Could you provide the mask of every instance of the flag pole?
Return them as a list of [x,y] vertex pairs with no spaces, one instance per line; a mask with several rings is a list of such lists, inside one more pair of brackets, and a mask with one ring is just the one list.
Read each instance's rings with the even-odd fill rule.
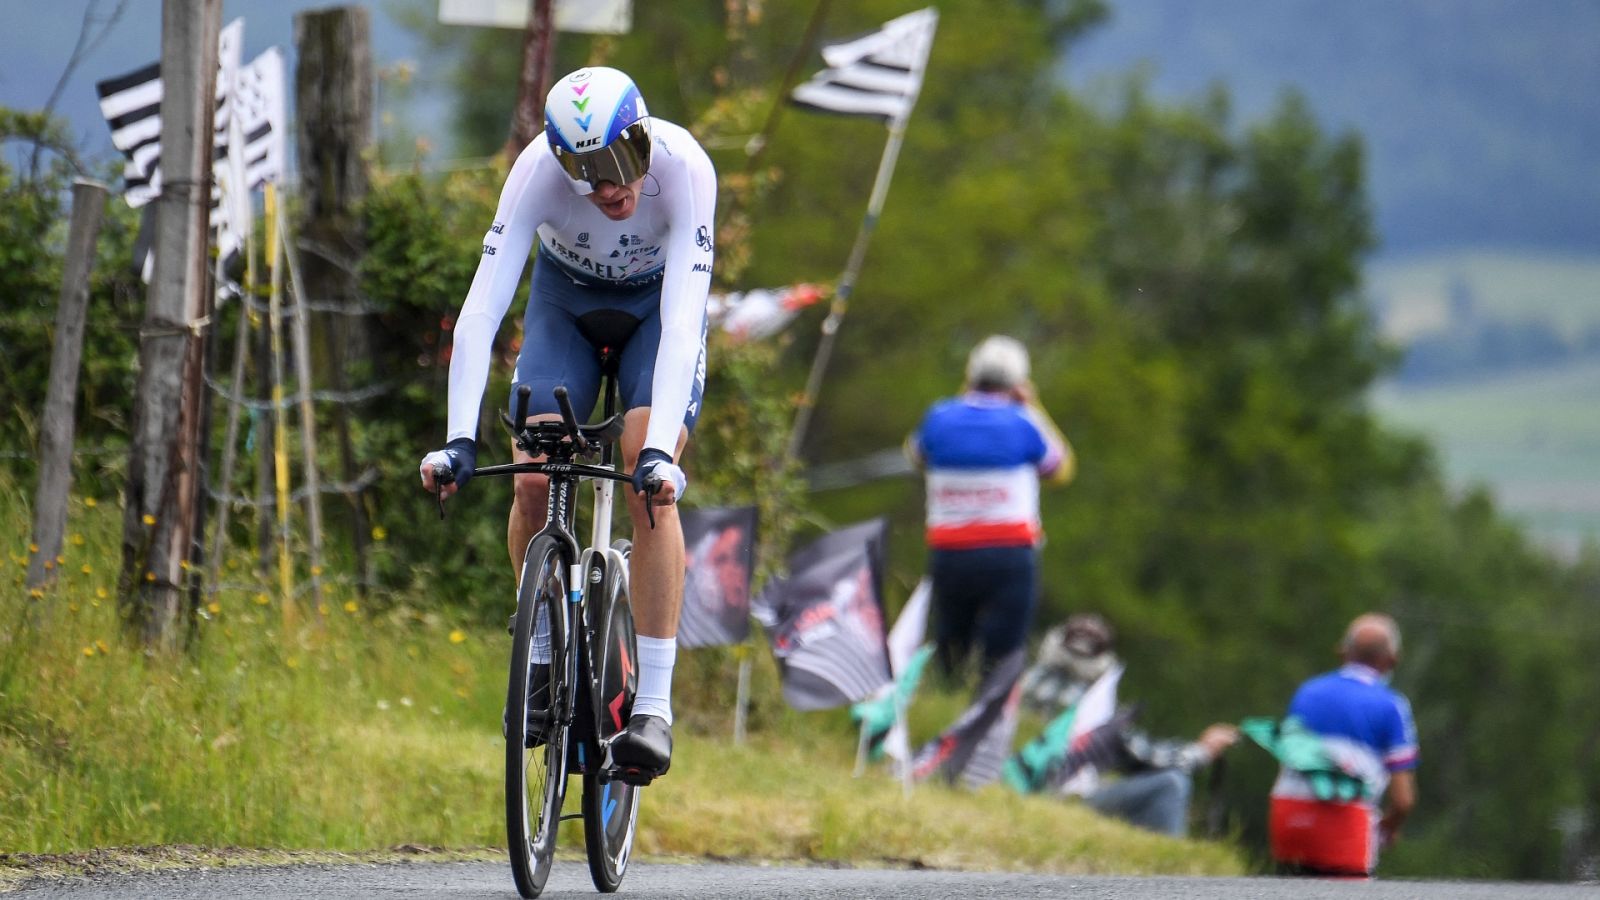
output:
[[[907,758],[898,762],[898,767],[902,785],[904,798],[909,800],[913,794],[912,759],[908,752]],[[896,727],[904,734],[909,735],[909,731],[907,711],[907,700],[897,696],[895,706]]]
[[846,311],[870,241],[883,207],[902,144],[909,110],[907,116],[893,119],[877,172],[865,216],[860,225],[849,257],[834,294],[828,315],[821,326],[821,337],[798,408],[786,455],[789,460],[797,460],[808,429],[825,370],[830,359],[840,324]]
[[738,648],[740,660],[737,678],[736,701],[733,730],[733,741],[736,746],[745,743],[750,695],[750,681],[752,668],[750,643],[747,641]]
[[821,337],[798,408],[786,455],[789,460],[797,459],[806,437],[825,370],[831,357],[837,334],[862,266],[868,244],[880,218],[910,116],[920,94],[938,18],[936,8],[930,7],[902,17],[897,22],[917,16],[925,17],[926,33],[918,50],[911,51],[918,55],[913,66],[913,87],[905,96],[904,106],[888,117],[889,133],[875,178],[865,215],[860,225],[846,265],[834,294],[829,313],[821,327]]

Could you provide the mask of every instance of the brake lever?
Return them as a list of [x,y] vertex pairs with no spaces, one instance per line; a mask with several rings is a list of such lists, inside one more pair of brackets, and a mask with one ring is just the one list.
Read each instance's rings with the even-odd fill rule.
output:
[[439,517],[441,521],[446,518],[443,489],[445,485],[455,482],[453,471],[450,467],[435,464],[432,468],[435,478],[435,487],[434,492],[439,511]]
[[648,476],[645,480],[644,492],[647,517],[650,528],[654,531],[656,524],[653,509],[654,505],[653,498],[661,489],[663,485],[663,479],[659,476]]

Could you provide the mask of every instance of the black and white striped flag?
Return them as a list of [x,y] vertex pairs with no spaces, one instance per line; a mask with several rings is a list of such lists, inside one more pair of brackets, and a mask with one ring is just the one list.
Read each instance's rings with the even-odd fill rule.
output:
[[977,788],[996,780],[1010,751],[1010,745],[1016,729],[1017,712],[1020,701],[1019,680],[1025,666],[1025,651],[1019,648],[1000,662],[986,676],[977,691],[973,702],[945,732],[923,745],[912,760],[913,778],[921,780],[938,775],[951,784],[959,782],[968,787]]
[[887,122],[906,121],[918,96],[937,24],[937,11],[930,7],[892,19],[876,32],[849,41],[823,46],[821,54],[829,67],[794,89],[791,96],[796,105],[822,112],[875,117]]
[[[126,156],[124,194],[129,205],[135,208],[143,206],[160,194],[160,154],[162,83],[158,61],[123,75],[98,82],[96,86],[102,112],[111,128],[113,145]],[[219,76],[216,87],[217,108],[213,122],[219,135],[225,134],[229,115],[228,100],[232,73],[236,72],[244,21],[239,18],[219,32]]]
[[160,148],[160,104],[162,93],[159,63],[154,63],[126,74],[97,83],[101,109],[111,129],[113,145],[127,157],[125,168],[125,197],[130,206],[137,208],[150,201],[160,190],[150,182],[157,177]]
[[[249,193],[269,182],[280,182],[285,169],[285,90],[283,57],[277,48],[269,48],[248,65],[240,65],[244,21],[238,18],[220,31],[213,151],[215,164],[210,219],[222,258],[226,259],[242,247],[252,219]],[[124,197],[132,208],[143,207],[161,193],[160,148],[162,84],[158,62],[96,84],[101,109],[111,129],[113,145],[126,156]],[[141,255],[134,263],[149,277],[149,256]]]
[[866,699],[891,680],[883,620],[881,585],[886,525],[882,518],[831,532],[794,554],[789,561],[790,576],[770,581],[756,604],[754,614],[768,629],[771,644],[780,666],[783,696],[792,707],[801,710],[827,709]]

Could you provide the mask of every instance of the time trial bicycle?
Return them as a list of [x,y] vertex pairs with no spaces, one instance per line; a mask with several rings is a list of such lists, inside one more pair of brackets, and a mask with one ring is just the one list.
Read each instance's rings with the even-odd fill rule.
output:
[[[611,539],[614,484],[632,480],[614,461],[624,422],[617,410],[617,356],[608,349],[601,351],[603,419],[595,425],[580,425],[564,387],[553,389],[562,419],[527,424],[528,386],[519,386],[517,416],[501,415],[520,449],[541,460],[477,468],[474,477],[543,474],[549,477],[546,523],[528,544],[519,580],[505,714],[505,792],[507,839],[514,879],[521,897],[534,898],[544,889],[552,864],[561,820],[583,818],[589,871],[600,892],[616,891],[627,869],[635,836],[641,789],[651,774],[612,765],[608,744],[629,720],[638,682],[636,642],[629,593],[630,541]],[[579,487],[584,480],[593,482],[594,501],[590,543],[582,548],[575,537]],[[568,774],[582,775],[581,814],[562,814]],[[447,467],[434,467],[435,480],[442,485],[452,479]],[[658,479],[646,483],[647,496],[661,487]],[[649,496],[645,503],[653,527],[654,517]]]

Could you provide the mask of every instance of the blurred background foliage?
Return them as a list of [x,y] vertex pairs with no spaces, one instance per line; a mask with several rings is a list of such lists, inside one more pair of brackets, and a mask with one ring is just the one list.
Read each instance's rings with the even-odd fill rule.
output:
[[[1334,665],[1333,644],[1349,618],[1369,608],[1393,612],[1406,632],[1406,657],[1395,681],[1415,705],[1423,753],[1420,809],[1386,873],[1533,878],[1569,876],[1573,852],[1600,852],[1600,553],[1557,562],[1532,544],[1483,494],[1449,490],[1430,446],[1382,426],[1368,405],[1372,383],[1398,361],[1367,315],[1360,268],[1375,244],[1360,134],[1327,131],[1302,99],[1289,93],[1266,115],[1241,122],[1223,88],[1186,103],[1159,102],[1132,76],[1110,102],[1088,103],[1054,75],[1106,13],[1099,0],[946,0],[923,94],[798,466],[783,459],[796,396],[816,345],[819,309],[767,344],[714,343],[706,407],[688,463],[697,504],[759,503],[764,572],[799,538],[831,525],[883,514],[891,519],[889,605],[896,610],[922,571],[920,482],[907,476],[808,493],[801,469],[897,447],[930,402],[957,389],[966,351],[986,333],[1013,333],[1032,348],[1037,389],[1081,455],[1077,482],[1046,497],[1041,627],[1087,609],[1110,617],[1129,667],[1124,689],[1155,733],[1194,735],[1208,722],[1280,712],[1299,679]],[[555,71],[604,62],[631,72],[657,115],[688,125],[707,145],[721,173],[718,288],[739,289],[836,278],[857,228],[885,135],[875,123],[785,112],[753,172],[743,150],[766,116],[811,10],[807,5],[698,1],[636,5],[634,31],[619,37],[560,36]],[[504,168],[433,169],[426,158],[384,159],[367,210],[363,290],[379,308],[371,365],[400,385],[361,422],[362,454],[383,469],[372,520],[386,527],[377,601],[449,604],[489,626],[505,614],[504,494],[488,483],[463,495],[442,524],[413,486],[416,457],[442,440],[450,329],[491,216]],[[1,371],[7,412],[24,426],[5,436],[5,449],[26,453],[42,390],[59,260],[62,172],[0,166]],[[131,225],[114,213],[96,276],[80,444],[123,443],[138,297],[123,269]],[[522,53],[516,32],[431,26],[432,3],[405,1],[457,85],[455,145],[467,156],[491,154],[503,143]],[[1241,747],[1212,789],[1246,844],[1260,848],[1272,766],[1263,754]],[[848,36],[908,10],[904,3],[868,0],[831,9],[825,34]],[[484,406],[485,461],[507,458],[492,417],[507,390],[501,365]],[[518,339],[508,324],[498,349],[509,363]]]

